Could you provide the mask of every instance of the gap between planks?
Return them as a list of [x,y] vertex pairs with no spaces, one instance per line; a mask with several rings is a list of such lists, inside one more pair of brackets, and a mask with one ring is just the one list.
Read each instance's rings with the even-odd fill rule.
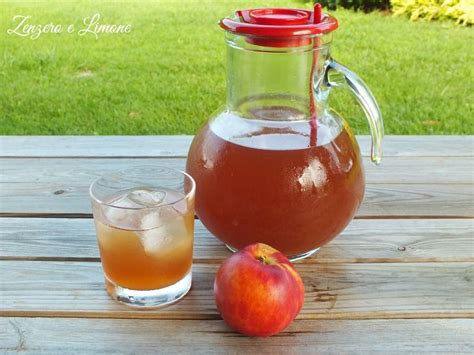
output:
[[[0,317],[31,317],[54,318],[70,318],[93,319],[142,319],[170,321],[175,320],[222,320],[221,316],[217,314],[200,314],[176,313],[163,315],[157,318],[156,313],[152,313],[148,310],[133,311],[131,309],[129,313],[123,311],[119,312],[109,311],[105,313],[101,311],[96,312],[92,311],[87,311],[87,313],[80,311],[32,311],[28,310],[22,311],[6,311],[0,309]],[[422,319],[474,319],[474,311],[462,312],[457,311],[449,312],[419,312],[415,313],[409,312],[386,312],[350,312],[332,313],[329,315],[326,313],[319,313],[299,315],[295,321],[319,320],[390,320],[405,319],[409,320]],[[111,298],[111,302],[115,302]]]
[[[431,263],[435,262],[444,263],[457,263],[474,262],[474,257],[456,258],[441,258],[437,257],[429,258],[367,258],[351,258],[329,259],[318,259],[310,257],[308,259],[300,260],[293,263],[299,264],[342,264],[353,263],[357,264],[398,263]],[[18,257],[14,256],[0,256],[0,261],[31,261],[42,262],[46,261],[59,262],[99,262],[101,261],[99,257],[66,257],[34,256],[22,256]],[[223,260],[211,258],[193,258],[193,264],[221,264]]]
[[[162,155],[164,156],[158,155],[151,156],[149,155],[141,155],[129,156],[125,155],[121,156],[105,156],[107,155],[99,156],[90,156],[86,155],[70,156],[65,155],[63,156],[59,155],[49,156],[36,156],[32,155],[18,156],[10,156],[8,155],[4,156],[0,155],[0,159],[113,159],[127,159],[131,160],[138,159],[187,159],[188,155],[174,155],[170,156]],[[383,157],[388,158],[400,158],[398,157],[407,158],[425,158],[442,159],[447,157],[444,155],[437,155],[422,154],[418,155],[408,156],[404,156],[388,155]],[[450,155],[449,158],[460,158],[464,159],[466,158],[470,158],[470,156],[460,155]],[[360,154],[364,158],[369,159],[371,155],[365,154]]]
[[[34,213],[29,212],[25,213],[15,212],[0,212],[0,218],[53,218],[76,219],[92,219],[93,217],[92,213]],[[352,219],[357,220],[368,220],[375,219],[373,220],[388,219],[474,219],[474,215],[405,215],[362,215],[360,216],[356,216]],[[195,218],[197,220],[199,219],[196,215]]]

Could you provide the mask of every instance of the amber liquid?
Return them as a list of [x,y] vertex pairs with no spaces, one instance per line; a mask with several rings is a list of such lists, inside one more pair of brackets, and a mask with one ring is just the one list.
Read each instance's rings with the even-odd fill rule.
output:
[[[191,147],[187,163],[187,171],[196,179],[196,212],[203,223],[215,236],[230,246],[240,249],[249,244],[257,242],[266,243],[290,256],[306,253],[325,244],[340,233],[351,220],[361,203],[364,193],[364,175],[358,146],[353,136],[343,127],[332,137],[321,128],[318,137],[323,144],[310,146],[309,135],[286,128],[266,128],[232,137],[223,137],[212,130],[212,123],[203,127],[196,137]],[[221,122],[228,125],[232,130],[232,122]]]
[[[186,213],[166,220],[161,227],[144,230],[127,230],[108,224],[99,218],[95,218],[96,229],[102,265],[107,279],[119,286],[135,290],[153,290],[172,285],[184,278],[191,271],[193,247],[194,214],[192,209]],[[131,219],[124,215],[123,220]]]

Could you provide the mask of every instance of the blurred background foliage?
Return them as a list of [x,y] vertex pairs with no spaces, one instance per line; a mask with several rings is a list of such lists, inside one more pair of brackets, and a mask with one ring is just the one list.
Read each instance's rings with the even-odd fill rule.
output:
[[457,24],[464,25],[470,25],[474,24],[474,0],[391,0],[392,9],[395,16],[402,15],[407,15],[411,20],[415,21],[419,19],[433,20],[438,19],[451,19],[455,20]]
[[407,16],[410,20],[415,21],[421,19],[430,20],[442,20],[447,19],[454,20],[457,24],[464,25],[470,25],[474,24],[474,0],[322,0],[318,2],[330,10],[335,10],[338,6],[347,9],[352,9],[358,11],[370,12],[375,10],[392,11],[394,16]]

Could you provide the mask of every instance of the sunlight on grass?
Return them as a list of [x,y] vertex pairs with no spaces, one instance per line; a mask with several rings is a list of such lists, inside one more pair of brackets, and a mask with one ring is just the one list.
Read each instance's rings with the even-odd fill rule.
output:
[[[225,101],[225,48],[223,33],[216,24],[219,19],[242,7],[281,6],[304,6],[291,0],[253,1],[166,1],[156,2],[125,2],[117,6],[109,2],[78,1],[71,3],[52,1],[46,3],[0,2],[0,134],[193,134],[201,123]],[[471,65],[474,61],[473,30],[446,23],[414,23],[401,18],[339,10],[334,13],[341,23],[333,42],[333,56],[360,75],[371,87],[380,104],[384,117],[387,134],[452,134],[473,133],[474,94]],[[108,23],[132,23],[133,30],[128,34],[105,34],[98,38],[62,33],[58,35],[46,34],[35,40],[8,35],[5,31],[12,26],[12,17],[18,14],[31,15],[34,23],[55,22],[80,25],[81,19],[98,12]],[[335,108],[344,115],[357,133],[367,133],[368,129],[363,114],[347,91],[335,90],[331,100]]]

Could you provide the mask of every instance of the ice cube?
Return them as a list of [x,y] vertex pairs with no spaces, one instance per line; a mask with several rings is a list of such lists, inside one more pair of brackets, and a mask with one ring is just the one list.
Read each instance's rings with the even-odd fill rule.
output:
[[107,224],[117,227],[122,228],[131,228],[139,222],[139,220],[136,216],[136,212],[132,210],[122,208],[118,208],[109,206],[105,206],[103,211],[104,217]]
[[182,198],[172,205],[173,209],[178,212],[182,215],[186,214],[189,209],[188,204],[188,199],[185,197]]
[[128,200],[136,204],[137,207],[150,207],[157,206],[165,200],[166,196],[166,191],[147,189],[149,188],[140,188],[142,189],[137,189],[130,192],[127,195]]
[[159,227],[165,224],[174,219],[181,217],[181,214],[172,206],[163,206],[155,210],[146,211],[142,214],[140,224],[140,230],[146,230]]
[[151,256],[159,256],[180,247],[178,246],[186,240],[187,234],[187,230],[184,218],[179,215],[178,216],[167,220],[163,220],[161,225],[159,227],[137,232],[144,248],[145,253]]
[[150,230],[154,228],[158,228],[163,223],[160,218],[159,213],[158,211],[151,211],[142,215],[140,219],[140,227],[137,229],[144,230]]
[[140,228],[143,214],[136,210],[138,209],[158,205],[165,199],[166,192],[157,190],[153,190],[144,188],[132,190],[109,201],[108,204],[113,206],[104,206],[104,216],[107,222],[112,225],[123,228],[140,229],[149,229],[157,225],[151,220],[146,223],[148,227]]

